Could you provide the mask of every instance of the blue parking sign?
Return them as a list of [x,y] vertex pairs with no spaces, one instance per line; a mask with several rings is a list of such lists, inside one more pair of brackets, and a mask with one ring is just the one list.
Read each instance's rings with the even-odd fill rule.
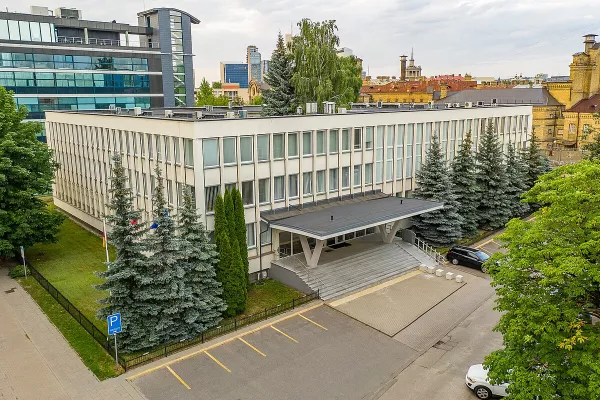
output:
[[108,334],[111,335],[119,333],[122,331],[121,321],[121,317],[120,313],[116,313],[111,315],[110,314],[107,318],[108,328]]

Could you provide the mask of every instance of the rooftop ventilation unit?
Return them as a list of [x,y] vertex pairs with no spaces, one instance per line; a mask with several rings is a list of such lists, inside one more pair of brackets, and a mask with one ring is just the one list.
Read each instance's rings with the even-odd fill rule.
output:
[[318,112],[317,103],[306,103],[306,114],[314,114]]
[[203,118],[203,112],[201,111],[195,111],[195,119],[198,119],[199,120]]
[[496,98],[492,98],[491,101],[491,105],[493,106],[497,106],[498,104],[498,99]]
[[377,101],[376,106],[378,108],[382,108],[383,106],[383,101]]
[[66,8],[62,7],[60,8],[55,9],[55,16],[58,18],[76,19],[79,20],[82,18],[82,11],[74,8]]
[[429,101],[428,104],[429,108],[432,109],[435,107],[435,102],[433,101]]
[[248,118],[248,111],[246,110],[239,110],[239,118]]
[[115,104],[111,104],[108,106],[108,110],[113,111],[114,111],[116,107]]
[[347,108],[343,107],[339,107],[338,109],[338,113],[341,114],[347,114]]
[[476,103],[478,107],[482,107],[486,104],[485,103],[484,101],[477,101],[477,103]]
[[353,102],[349,102],[348,106],[349,104],[349,109],[352,109],[353,107]]
[[213,106],[211,105],[206,105],[205,108],[206,111],[209,112],[213,112]]
[[133,110],[134,116],[141,116],[142,114],[142,108],[140,107],[134,107]]
[[225,118],[230,119],[236,118],[235,117],[235,112],[231,111],[227,111],[229,112],[226,112],[226,114]]
[[173,118],[173,111],[171,110],[164,110],[164,114],[165,118]]
[[453,103],[453,107],[456,108],[462,107],[461,106],[461,104],[459,103]]
[[296,109],[296,113],[297,115],[301,115],[303,114],[303,110],[301,106],[298,106]]
[[120,107],[116,107],[115,109],[115,113],[117,114],[121,114],[122,112],[122,108]]
[[464,105],[465,108],[473,108],[473,102],[465,102]]
[[445,108],[448,109],[453,107],[452,103],[445,103]]
[[323,109],[325,114],[334,114],[335,112],[335,102],[330,102],[327,101],[323,102]]

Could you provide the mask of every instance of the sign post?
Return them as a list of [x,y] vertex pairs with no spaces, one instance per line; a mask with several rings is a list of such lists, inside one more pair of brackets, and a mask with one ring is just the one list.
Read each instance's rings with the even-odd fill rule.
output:
[[120,313],[115,313],[107,317],[108,331],[108,335],[114,335],[115,347],[115,353],[116,369],[118,372],[119,366],[118,360],[117,339],[117,333],[123,332],[122,331],[121,318]]
[[25,258],[24,247],[22,246],[20,246],[21,258],[22,258],[24,271],[25,278],[27,278],[26,262]]

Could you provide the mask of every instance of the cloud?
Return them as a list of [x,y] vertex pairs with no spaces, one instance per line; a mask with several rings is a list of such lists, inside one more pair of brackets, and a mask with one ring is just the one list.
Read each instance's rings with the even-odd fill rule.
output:
[[[85,19],[137,23],[137,13],[145,8],[174,6],[188,12],[201,20],[201,24],[193,27],[193,35],[196,73],[210,80],[219,80],[219,61],[245,60],[246,46],[252,44],[258,46],[264,59],[269,58],[275,45],[277,32],[288,33],[296,28],[295,23],[304,17],[316,20],[333,19],[337,21],[341,45],[352,49],[372,75],[399,75],[399,55],[409,53],[414,48],[416,63],[422,66],[424,74],[467,73],[483,76],[512,76],[516,73],[531,75],[541,72],[552,74],[567,74],[571,55],[583,48],[581,35],[588,33],[600,33],[600,22],[593,17],[598,0],[461,0],[455,1],[439,0],[255,0],[251,2],[239,0],[206,1],[178,0],[175,4],[157,0],[146,0],[131,2],[105,0],[100,8],[95,0],[61,0],[61,6],[80,8]],[[26,4],[10,11],[28,12]]]

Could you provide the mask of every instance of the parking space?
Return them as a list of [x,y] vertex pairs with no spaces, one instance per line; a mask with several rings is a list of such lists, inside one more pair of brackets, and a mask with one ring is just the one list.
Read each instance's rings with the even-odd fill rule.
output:
[[213,345],[206,350],[165,364],[132,377],[134,383],[148,399],[291,399],[361,399],[377,390],[417,357],[417,352],[385,335],[327,306],[321,306],[283,320],[264,325],[248,333],[225,342]]

